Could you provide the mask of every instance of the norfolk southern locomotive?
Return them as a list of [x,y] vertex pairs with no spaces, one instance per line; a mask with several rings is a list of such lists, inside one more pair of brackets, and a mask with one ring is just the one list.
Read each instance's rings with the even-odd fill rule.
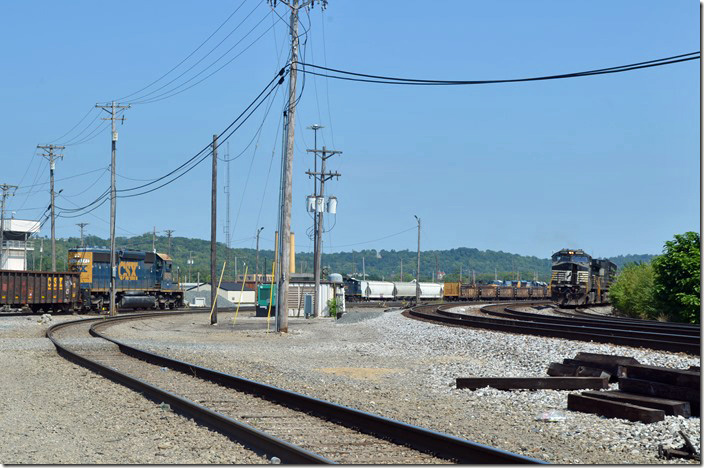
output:
[[605,259],[593,259],[581,249],[563,249],[552,255],[552,273],[550,285],[552,300],[562,306],[574,306],[592,304],[603,304],[608,303],[608,290],[615,277],[617,266],[612,262]]

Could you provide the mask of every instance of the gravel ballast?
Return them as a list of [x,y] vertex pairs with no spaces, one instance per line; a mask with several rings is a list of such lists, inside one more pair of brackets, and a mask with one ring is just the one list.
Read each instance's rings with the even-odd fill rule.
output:
[[[266,321],[241,312],[234,327],[231,314],[219,313],[219,326],[211,326],[206,314],[167,317],[119,324],[105,330],[109,335],[145,349],[381,415],[554,463],[612,464],[688,463],[682,460],[657,459],[657,444],[674,447],[683,445],[677,430],[684,430],[699,449],[700,419],[667,416],[665,421],[648,425],[565,410],[568,392],[547,390],[507,392],[486,388],[474,391],[454,388],[456,377],[518,377],[545,376],[549,363],[573,357],[578,351],[632,356],[645,364],[683,368],[699,364],[699,357],[618,346],[442,326],[406,318],[399,311],[351,310],[340,319],[289,319],[289,334],[266,333]],[[18,322],[17,330],[37,329],[35,337],[12,336],[16,328],[0,326],[0,361],[5,369],[15,369],[3,391],[2,412],[15,416],[1,420],[0,427],[7,434],[22,428],[21,435],[0,441],[0,458],[7,463],[232,463],[241,456],[239,463],[267,462],[227,439],[167,411],[168,424],[163,410],[129,390],[97,376],[58,357],[43,333],[47,326],[21,318],[9,318]],[[227,448],[213,449],[214,443],[186,450],[184,444],[198,436],[186,437],[176,431],[204,431],[204,437],[220,436]],[[553,409],[566,418],[561,422],[547,422],[537,419]],[[158,437],[167,437],[171,450],[159,449]],[[120,410],[116,402],[128,403],[128,410]],[[65,430],[47,431],[55,423]],[[68,401],[80,406],[66,411]],[[23,424],[11,423],[22,416]],[[21,400],[28,390],[33,396]]]

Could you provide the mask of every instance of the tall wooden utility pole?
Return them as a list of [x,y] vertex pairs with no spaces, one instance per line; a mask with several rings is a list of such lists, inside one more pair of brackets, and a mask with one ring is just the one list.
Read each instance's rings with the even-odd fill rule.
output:
[[51,145],[39,145],[36,147],[45,151],[45,153],[41,155],[49,160],[50,168],[50,187],[51,209],[51,237],[52,259],[52,272],[56,272],[56,257],[55,234],[55,199],[54,180],[55,160],[58,158],[63,159],[63,155],[54,153],[55,150],[61,150],[65,149],[65,146],[59,146],[49,144]]
[[170,257],[171,255],[171,245],[172,233],[175,231],[173,230],[166,229],[165,231],[167,235],[167,243],[168,241],[167,253]]
[[[320,273],[317,267],[316,259],[318,258],[318,241],[317,243],[318,233],[317,225],[318,219],[318,181],[317,177],[313,179],[314,183],[313,197],[314,201],[313,218],[313,235],[314,259],[313,263],[314,269],[314,278],[318,277]],[[317,151],[317,131],[325,127],[317,123],[307,127],[307,128],[314,131],[314,149]],[[314,316],[317,315],[317,297],[318,291],[316,287],[314,298]],[[318,160],[317,152],[313,153],[314,167],[314,171],[317,172],[317,158]]]
[[[2,190],[2,199],[0,203],[0,268],[1,270],[3,265],[4,233],[4,217],[6,200],[7,196],[14,195],[14,191],[19,187],[13,185],[4,184],[0,185],[0,190]],[[8,193],[11,189],[14,189],[12,194]],[[53,209],[53,202],[52,207]]]
[[120,119],[124,125],[125,116],[116,117],[116,113],[121,110],[130,108],[130,105],[123,106],[118,104],[113,100],[109,105],[100,105],[96,104],[95,108],[100,108],[111,115],[107,118],[102,118],[102,120],[111,120],[112,130],[111,173],[110,236],[111,234],[110,271],[110,298],[109,315],[116,315],[117,311],[115,306],[116,294],[116,282],[117,278],[115,252],[116,192],[116,143],[118,138],[118,134],[116,130],[116,121]]
[[77,227],[78,225],[80,229],[80,236],[81,242],[80,246],[83,247],[84,247],[84,228],[90,223],[77,223]]
[[418,229],[418,236],[417,259],[416,282],[416,304],[420,304],[420,246],[421,224],[421,219],[414,215],[417,221]]
[[[211,284],[211,306],[216,303],[217,288],[216,277],[216,244],[217,222],[216,220],[217,208],[217,140],[218,136],[213,134],[212,153],[212,176],[211,199],[211,244],[210,249],[211,257],[210,262]],[[217,324],[217,308],[213,306],[213,312],[211,315],[211,324]]]
[[[279,286],[277,293],[276,328],[277,332],[288,332],[287,312],[290,263],[290,238],[292,195],[292,180],[295,118],[297,69],[299,42],[298,29],[298,13],[301,8],[313,6],[313,0],[305,0],[299,4],[299,0],[278,0],[290,8],[291,59],[289,81],[289,99],[286,114],[287,127],[286,146],[282,168],[282,204],[280,214],[280,233],[279,240],[281,247],[278,252],[279,257],[278,266],[279,277],[277,282]],[[277,0],[268,0],[269,4],[275,7]],[[327,0],[320,0],[323,8],[327,6]]]
[[400,268],[400,281],[403,281],[403,260],[401,257]]
[[[306,171],[306,175],[312,176],[319,181],[320,187],[320,191],[317,195],[321,201],[320,205],[317,198],[315,204],[317,215],[315,260],[314,267],[315,290],[314,295],[314,317],[320,316],[321,308],[319,302],[320,287],[321,259],[322,248],[321,244],[323,229],[323,215],[325,203],[324,194],[325,181],[335,177],[339,179],[340,174],[337,172],[326,172],[326,160],[336,154],[341,154],[341,151],[327,150],[324,145],[322,150],[306,150],[312,152],[316,157],[319,152],[322,154],[321,159],[321,172],[316,172]],[[318,206],[324,207],[318,213]]]

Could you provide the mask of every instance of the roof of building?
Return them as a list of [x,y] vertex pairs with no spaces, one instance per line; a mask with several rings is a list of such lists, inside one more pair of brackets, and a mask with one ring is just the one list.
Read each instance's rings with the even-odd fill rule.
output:
[[[227,281],[223,281],[220,285],[220,289],[228,291],[242,291],[243,286],[243,282]],[[245,282],[244,291],[255,291],[250,287],[246,286]]]

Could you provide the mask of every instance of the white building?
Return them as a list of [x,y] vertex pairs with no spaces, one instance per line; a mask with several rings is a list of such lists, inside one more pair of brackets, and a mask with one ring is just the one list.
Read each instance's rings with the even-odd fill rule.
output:
[[2,239],[0,239],[0,269],[11,270],[27,270],[27,252],[34,250],[34,241],[28,240],[32,234],[39,232],[40,228],[40,222],[29,220],[7,219],[3,223]]

